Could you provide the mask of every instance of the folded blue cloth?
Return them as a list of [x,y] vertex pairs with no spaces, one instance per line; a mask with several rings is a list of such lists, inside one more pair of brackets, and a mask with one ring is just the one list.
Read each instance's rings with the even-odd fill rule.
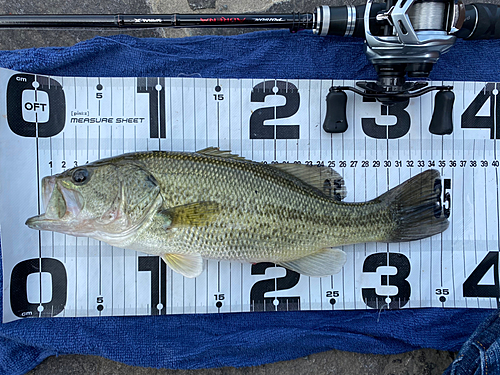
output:
[[[0,372],[7,374],[23,374],[50,355],[72,353],[99,355],[132,365],[174,368],[201,368],[223,366],[247,366],[291,359],[317,352],[333,349],[379,354],[392,354],[422,348],[457,351],[480,323],[490,314],[492,310],[472,309],[404,309],[393,311],[378,311],[370,310],[346,311],[286,312],[230,314],[95,318],[51,318],[23,320],[0,325]],[[189,76],[233,78],[375,79],[375,71],[364,55],[362,41],[348,38],[318,37],[309,32],[291,34],[285,31],[269,31],[229,37],[208,36],[179,39],[137,39],[126,36],[100,37],[66,48],[46,48],[15,51],[0,51],[0,66],[21,71],[52,75],[83,76]],[[455,47],[438,62],[431,75],[432,80],[456,80],[499,81],[500,41],[458,41]]]
[[[376,79],[375,70],[365,57],[362,40],[357,38],[319,37],[305,31],[294,34],[281,31],[257,32],[235,36],[207,36],[178,39],[138,39],[127,36],[99,37],[78,44],[69,48],[41,48],[16,51],[0,51],[0,66],[20,71],[52,75],[82,76],[169,76],[192,75],[207,78],[250,78],[329,79]],[[439,80],[498,81],[500,75],[494,61],[500,53],[500,44],[498,40],[480,41],[468,41],[458,40],[453,48],[441,58],[433,69],[430,79]]]

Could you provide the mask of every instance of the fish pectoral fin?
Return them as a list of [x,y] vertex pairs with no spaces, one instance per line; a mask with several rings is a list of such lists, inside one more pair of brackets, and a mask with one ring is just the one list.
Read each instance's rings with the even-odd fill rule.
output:
[[173,270],[188,278],[194,278],[200,275],[203,271],[203,260],[200,254],[165,254],[161,257],[169,267]]
[[320,277],[333,275],[339,273],[346,262],[346,255],[343,250],[335,248],[327,248],[315,253],[292,261],[282,262],[278,262],[279,265],[306,276]]
[[174,227],[193,227],[202,226],[210,223],[219,212],[219,204],[214,202],[207,201],[205,202],[200,202],[178,206],[159,211],[158,214],[163,217],[165,225],[163,226],[167,229]]

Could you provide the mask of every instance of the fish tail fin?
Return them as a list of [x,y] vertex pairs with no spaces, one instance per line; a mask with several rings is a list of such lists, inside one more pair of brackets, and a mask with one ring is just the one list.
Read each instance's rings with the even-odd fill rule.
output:
[[422,239],[442,232],[447,229],[449,222],[441,211],[442,208],[440,204],[441,183],[439,171],[430,169],[415,176],[385,193],[378,198],[384,203],[388,205],[390,210],[394,216],[394,220],[397,224],[394,230],[390,232],[384,242],[402,242]]

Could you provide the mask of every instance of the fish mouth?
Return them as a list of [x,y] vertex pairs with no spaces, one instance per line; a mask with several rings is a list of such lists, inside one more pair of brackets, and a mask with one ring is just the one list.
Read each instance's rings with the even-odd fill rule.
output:
[[64,186],[64,182],[57,181],[54,175],[42,179],[42,201],[45,213],[40,215],[29,218],[26,222],[27,226],[32,229],[43,230],[60,230],[76,218],[83,208],[83,196],[77,191]]

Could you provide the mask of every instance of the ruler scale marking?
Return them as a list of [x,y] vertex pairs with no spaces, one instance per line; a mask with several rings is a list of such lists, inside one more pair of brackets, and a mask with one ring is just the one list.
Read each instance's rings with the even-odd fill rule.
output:
[[[195,280],[185,279],[158,261],[158,307],[151,304],[145,282],[151,274],[138,269],[141,254],[109,246],[94,240],[51,233],[34,234],[23,227],[19,228],[37,241],[38,281],[27,285],[28,298],[40,307],[36,316],[79,316],[134,315],[154,312],[167,313],[229,312],[259,310],[260,302],[249,300],[250,290],[257,282],[273,280],[274,292],[263,296],[273,301],[269,308],[273,310],[371,308],[363,297],[364,291],[371,287],[383,292],[383,299],[375,299],[373,307],[377,309],[419,307],[493,307],[499,303],[497,294],[491,297],[463,297],[463,284],[489,253],[498,251],[500,197],[497,158],[497,116],[492,116],[491,135],[488,129],[461,127],[461,115],[480,94],[486,97],[485,108],[476,114],[479,119],[486,110],[496,114],[498,91],[486,91],[487,83],[454,83],[457,98],[453,116],[455,128],[451,135],[437,136],[429,133],[427,128],[432,107],[431,94],[412,100],[405,110],[411,116],[410,132],[401,137],[391,138],[393,129],[400,126],[398,116],[380,110],[380,104],[366,102],[348,92],[348,130],[341,134],[326,134],[321,127],[325,112],[324,99],[330,84],[354,82],[276,79],[242,80],[155,77],[143,80],[158,90],[155,96],[158,139],[149,138],[148,93],[138,92],[139,79],[132,78],[47,77],[49,85],[34,90],[34,101],[44,101],[41,92],[58,82],[67,99],[66,126],[62,133],[46,138],[38,136],[44,125],[40,112],[35,113],[35,170],[38,191],[31,195],[36,206],[41,211],[41,178],[78,165],[112,155],[148,149],[193,151],[208,146],[216,145],[257,161],[322,164],[332,165],[344,177],[348,193],[346,201],[365,201],[373,198],[431,166],[431,162],[441,171],[443,188],[447,190],[446,179],[451,179],[451,225],[447,231],[434,238],[399,244],[360,244],[344,246],[349,261],[339,274],[317,279],[301,276],[296,286],[280,290],[278,271],[250,276],[252,266],[224,261],[208,261],[205,275]],[[66,307],[59,312],[52,305],[43,313],[51,285],[44,265],[45,259],[55,259],[63,265],[68,277]],[[394,299],[390,269],[401,269],[392,265],[394,255],[409,262],[411,271],[407,279],[411,286],[411,299]],[[273,126],[273,138],[250,138],[249,119],[255,111],[272,106],[275,119],[263,122],[262,127]],[[376,125],[385,127],[385,137],[379,140],[365,134],[362,120],[375,115]],[[370,257],[384,251],[387,266],[368,273],[363,271]],[[288,117],[281,117],[280,108],[289,107],[293,87],[297,88],[301,103],[296,112]],[[263,102],[251,101],[251,92],[260,84],[270,94]],[[20,258],[4,259],[4,275],[8,276],[13,266],[27,258],[20,252]],[[20,318],[11,313],[8,295],[4,303],[4,322]],[[299,124],[298,139],[280,138],[283,134],[290,137],[292,124]],[[6,85],[15,72],[2,70],[0,85]],[[5,248],[12,247],[8,231],[2,237]],[[11,139],[15,136],[6,125],[1,135]],[[489,283],[492,266],[478,287]],[[130,119],[133,124],[116,122],[117,118]],[[298,296],[300,302],[292,304],[292,297]],[[7,257],[17,253],[6,251]],[[53,298],[60,292],[52,290]],[[9,173],[5,167],[0,173]]]

